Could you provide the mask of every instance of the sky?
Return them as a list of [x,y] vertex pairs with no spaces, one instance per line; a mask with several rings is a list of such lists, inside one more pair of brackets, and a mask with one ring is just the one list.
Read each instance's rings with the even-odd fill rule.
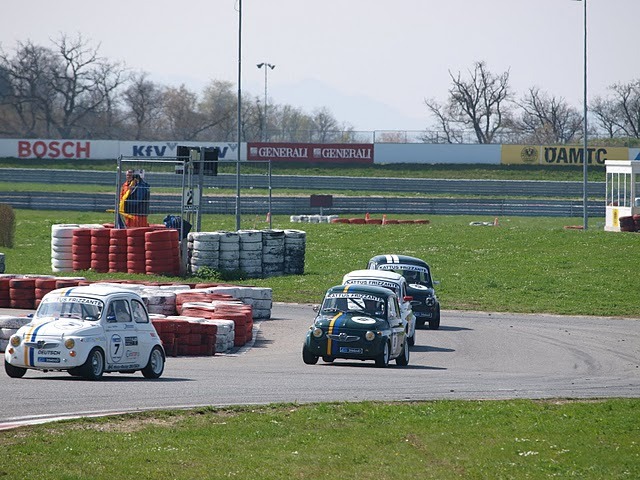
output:
[[[111,0],[107,2],[72,0],[4,0],[0,6],[0,47],[10,54],[19,43],[28,41],[47,47],[62,34],[72,37],[79,35],[99,49],[99,54],[136,72],[147,72],[151,80],[174,87],[183,84],[199,93],[210,80],[230,81],[237,92],[239,64],[242,91],[264,101],[265,75],[256,65],[265,62],[276,65],[267,75],[267,104],[291,105],[309,113],[325,106],[339,122],[360,131],[401,130],[419,131],[436,125],[424,104],[426,98],[445,102],[452,75],[467,77],[475,62],[483,61],[494,75],[510,71],[510,85],[518,98],[534,87],[562,99],[582,111],[584,66],[584,3],[579,0],[242,0],[242,33],[239,32],[239,0]],[[607,97],[612,84],[640,79],[636,25],[640,20],[640,0],[587,0],[588,98]]]

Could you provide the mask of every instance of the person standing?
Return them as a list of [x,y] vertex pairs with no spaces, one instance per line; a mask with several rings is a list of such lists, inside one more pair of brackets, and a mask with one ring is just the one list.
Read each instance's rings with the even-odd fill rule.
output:
[[120,195],[119,212],[124,219],[125,224],[127,228],[138,227],[145,227],[149,225],[147,219],[149,212],[150,188],[149,184],[145,182],[140,173],[129,169],[126,174],[126,179],[121,188]]

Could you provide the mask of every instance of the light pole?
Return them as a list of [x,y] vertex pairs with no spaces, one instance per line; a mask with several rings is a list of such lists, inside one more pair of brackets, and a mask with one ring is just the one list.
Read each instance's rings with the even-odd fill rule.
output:
[[265,62],[263,62],[256,65],[259,69],[264,67],[264,113],[262,135],[262,141],[268,141],[267,128],[268,127],[267,120],[267,96],[268,74],[269,69],[273,70],[276,65]]
[[238,0],[238,67],[237,80],[238,84],[237,97],[237,150],[236,173],[236,199],[235,206],[236,230],[240,230],[241,223],[240,202],[240,171],[241,135],[242,130],[241,125],[241,82],[242,50],[241,46],[242,34],[242,0]]
[[584,15],[583,13],[584,27],[583,72],[584,76],[583,81],[583,122],[584,127],[583,136],[583,229],[587,231],[588,225],[588,194],[587,190],[588,184],[588,161],[589,157],[588,150],[588,132],[587,115],[588,111],[587,100],[587,20],[587,0],[577,0],[583,2]]

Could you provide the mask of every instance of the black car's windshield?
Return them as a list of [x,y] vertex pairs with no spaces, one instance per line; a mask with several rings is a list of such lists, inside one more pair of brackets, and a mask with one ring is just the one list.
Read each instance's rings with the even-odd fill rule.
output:
[[327,296],[324,301],[321,308],[321,313],[325,314],[340,313],[358,313],[376,316],[384,316],[386,311],[384,299],[375,297],[368,295],[359,295],[345,296]]
[[49,317],[62,318],[71,318],[89,321],[95,321],[99,320],[104,306],[101,301],[82,297],[58,297],[42,302],[35,314],[35,318]]

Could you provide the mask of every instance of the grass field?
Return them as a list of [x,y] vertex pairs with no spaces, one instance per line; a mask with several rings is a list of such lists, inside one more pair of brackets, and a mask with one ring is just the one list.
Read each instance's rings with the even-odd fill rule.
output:
[[388,404],[375,402],[304,405],[281,405],[199,409],[188,412],[158,412],[89,420],[71,421],[0,432],[0,477],[15,478],[80,479],[247,479],[352,479],[365,480],[402,479],[546,479],[550,478],[611,479],[640,479],[639,404],[637,400],[613,399],[602,401],[442,401]]
[[[576,224],[576,218],[499,217],[499,227],[469,226],[470,221],[494,221],[490,218],[462,216],[429,216],[430,224],[370,225],[290,223],[288,216],[273,216],[273,228],[295,228],[307,231],[307,242],[304,275],[245,280],[235,277],[219,277],[211,278],[272,288],[275,301],[318,303],[327,288],[339,283],[345,272],[365,267],[371,256],[383,253],[400,253],[424,258],[432,267],[434,277],[441,282],[437,290],[443,309],[452,309],[639,317],[640,313],[640,284],[637,280],[637,266],[640,260],[637,234],[604,232],[601,219],[591,219],[588,231],[563,229],[565,225]],[[4,249],[7,273],[50,274],[51,225],[59,223],[100,223],[112,221],[112,216],[106,213],[17,210],[16,246]],[[235,230],[235,216],[203,215],[202,231]],[[268,228],[263,217],[243,216],[241,228]],[[81,272],[88,279],[105,279],[113,275]],[[162,218],[152,218],[151,222],[160,223]],[[124,278],[141,278],[129,275],[117,275]]]

